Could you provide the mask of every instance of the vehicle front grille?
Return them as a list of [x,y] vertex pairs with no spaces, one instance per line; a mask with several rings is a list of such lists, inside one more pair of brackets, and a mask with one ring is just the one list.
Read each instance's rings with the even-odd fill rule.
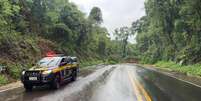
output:
[[25,75],[25,80],[29,80],[29,77],[37,77],[37,81],[40,80],[41,75],[40,71],[26,71],[24,77]]
[[39,77],[40,76],[40,72],[38,71],[26,71],[25,76],[32,77]]

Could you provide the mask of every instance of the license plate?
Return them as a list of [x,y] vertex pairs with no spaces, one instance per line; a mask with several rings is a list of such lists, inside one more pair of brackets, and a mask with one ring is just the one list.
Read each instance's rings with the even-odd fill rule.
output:
[[37,80],[37,77],[29,77],[29,80],[33,81]]

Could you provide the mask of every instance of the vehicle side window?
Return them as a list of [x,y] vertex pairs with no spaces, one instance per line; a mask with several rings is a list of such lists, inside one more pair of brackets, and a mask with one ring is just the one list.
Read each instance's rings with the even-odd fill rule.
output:
[[63,58],[60,63],[60,66],[63,66],[67,64],[68,62],[67,63],[67,58]]
[[70,58],[67,58],[67,63],[70,64],[72,62]]
[[77,59],[75,57],[74,62],[77,62]]

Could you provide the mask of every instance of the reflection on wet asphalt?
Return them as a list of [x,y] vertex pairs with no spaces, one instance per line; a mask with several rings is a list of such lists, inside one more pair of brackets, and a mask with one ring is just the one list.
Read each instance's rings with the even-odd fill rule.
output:
[[164,92],[166,91],[163,91],[157,86],[152,82],[151,81],[149,77],[150,76],[145,74],[147,71],[141,68],[135,68],[137,69],[136,74],[137,77],[138,75],[138,79],[150,95],[152,97],[152,101],[171,101],[170,97]]
[[127,70],[127,68],[118,66],[109,76],[105,84],[101,86],[97,89],[94,92],[92,96],[91,101],[136,101],[136,97],[133,91],[133,89],[128,77]]
[[93,71],[93,73],[89,72],[92,73],[87,75],[89,76],[84,75],[84,77],[79,77],[77,81],[76,79],[76,82],[72,82],[68,84],[61,87],[60,89],[56,90],[49,90],[49,88],[48,87],[38,88],[35,89],[31,92],[25,92],[19,95],[16,95],[16,96],[14,100],[5,100],[8,101],[78,101],[79,98],[85,98],[84,94],[85,92],[83,91],[86,91],[86,95],[89,91],[87,91],[88,87],[89,86],[85,86],[93,83],[92,82],[96,80],[103,75],[113,67],[111,66],[102,66],[104,67]]
[[[187,81],[182,80],[171,76],[157,71],[158,70],[143,68],[139,67],[140,70],[144,72],[138,73],[138,74],[141,78],[142,79],[147,82],[151,82],[149,83],[145,83],[145,85],[153,84],[154,85],[158,88],[160,88],[161,92],[160,94],[165,93],[167,101],[200,101],[201,99],[201,95],[200,97],[201,91],[201,87],[197,85],[191,83]],[[153,94],[155,93],[154,90],[150,90],[152,93]],[[147,87],[152,89],[154,87]],[[153,95],[155,97],[156,97],[156,93],[155,96]]]
[[[143,73],[143,72],[144,71],[139,68],[134,67],[136,66],[124,65],[118,65],[116,69],[111,73],[107,79],[106,83],[95,90],[92,96],[91,101],[170,101],[170,98],[169,100],[166,94],[165,94],[158,88],[151,83],[142,78],[141,77],[140,73],[144,74]],[[138,87],[132,87],[135,86],[139,86],[136,84],[132,85],[132,83],[128,76],[130,72],[131,74],[132,72],[132,78],[138,80],[137,82],[142,86],[147,94],[151,99],[146,99],[145,94],[142,93],[142,91],[136,91],[140,89],[134,89]],[[138,93],[140,94],[137,94]]]
[[[104,66],[104,68],[100,68],[94,71],[90,71],[90,74],[84,76],[79,78],[76,82],[71,83],[64,86],[58,90],[48,90],[48,88],[38,88],[31,92],[25,92],[19,95],[16,95],[16,98],[13,100],[5,100],[8,101],[200,101],[201,97],[201,89],[194,85],[174,78],[160,73],[152,70],[147,69],[131,64],[121,64],[117,65]],[[111,70],[111,71],[105,74],[107,70]],[[112,71],[111,68],[115,68]]]

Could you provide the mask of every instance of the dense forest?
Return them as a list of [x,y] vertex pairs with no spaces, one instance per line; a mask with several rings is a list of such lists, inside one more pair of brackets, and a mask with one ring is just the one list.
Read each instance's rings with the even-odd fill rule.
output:
[[6,75],[0,75],[1,84],[7,83],[6,77],[10,78],[18,79],[20,75],[20,71],[23,69],[28,69],[41,58],[45,56],[48,51],[53,51],[56,53],[60,53],[73,56],[77,56],[82,64],[91,64],[88,62],[95,62],[99,61],[104,62],[114,62],[121,58],[126,56],[121,54],[126,51],[126,55],[132,52],[132,45],[129,45],[130,48],[125,49],[125,43],[122,39],[116,40],[110,40],[108,30],[102,26],[103,21],[101,9],[97,7],[92,8],[90,14],[88,15],[80,11],[75,4],[72,3],[67,0],[0,0],[0,66],[6,66],[7,71]]
[[146,16],[144,16],[140,19],[134,22],[133,23],[131,29],[133,30],[133,34],[137,34],[136,40],[137,42],[135,46],[135,51],[136,55],[139,59],[145,63],[155,63],[158,61],[172,61],[176,62],[180,64],[193,64],[201,62],[201,1],[199,0],[145,0],[145,6]]

